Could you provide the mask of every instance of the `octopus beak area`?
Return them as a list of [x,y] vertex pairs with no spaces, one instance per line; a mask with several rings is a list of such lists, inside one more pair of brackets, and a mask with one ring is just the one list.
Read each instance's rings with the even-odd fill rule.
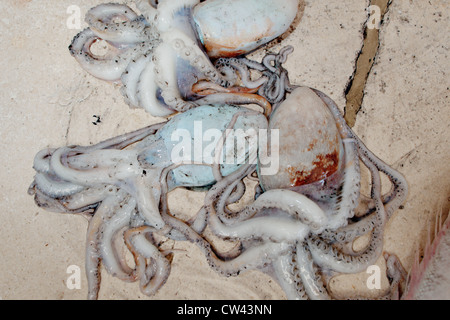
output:
[[197,104],[215,104],[220,103],[244,105],[245,104],[255,104],[260,106],[264,111],[264,116],[269,117],[272,110],[271,104],[263,97],[257,94],[260,87],[253,88],[249,88],[241,86],[235,86],[226,88],[210,81],[200,80],[192,86],[192,92],[202,98],[196,101]]
[[221,93],[242,93],[253,94],[257,93],[260,87],[254,88],[249,88],[240,86],[236,86],[227,88],[225,88],[217,84],[209,81],[201,80],[193,85],[192,90],[196,94],[201,96],[205,96],[210,94]]

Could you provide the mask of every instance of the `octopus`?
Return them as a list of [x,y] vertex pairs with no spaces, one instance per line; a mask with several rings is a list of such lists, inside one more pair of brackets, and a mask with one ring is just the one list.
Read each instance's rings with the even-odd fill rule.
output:
[[[404,203],[408,190],[406,179],[370,151],[346,123],[336,103],[324,93],[316,89],[290,83],[287,70],[282,66],[294,48],[285,46],[279,53],[269,53],[259,63],[244,56],[262,44],[246,39],[245,51],[237,41],[233,47],[225,44],[230,39],[221,26],[220,41],[193,34],[197,38],[188,38],[185,34],[193,31],[191,17],[198,22],[197,30],[210,30],[218,27],[203,21],[212,20],[221,3],[237,5],[237,1],[180,1],[180,5],[162,1],[137,1],[141,16],[125,5],[107,4],[92,8],[86,17],[90,27],[76,36],[70,48],[72,54],[88,72],[107,81],[120,81],[127,101],[136,106],[141,106],[155,116],[171,116],[162,122],[89,146],[69,146],[42,149],[34,159],[35,178],[29,189],[37,205],[49,211],[85,215],[89,220],[86,242],[86,273],[88,280],[88,299],[98,299],[100,288],[100,267],[123,281],[138,282],[141,292],[150,296],[156,293],[169,277],[173,253],[160,249],[160,239],[191,242],[199,247],[210,267],[224,276],[236,276],[248,270],[258,270],[272,276],[284,291],[288,299],[336,299],[328,286],[335,275],[362,272],[382,255],[384,226],[391,216]],[[195,216],[185,219],[175,216],[169,208],[168,196],[176,187],[205,192],[204,202]],[[106,40],[115,52],[114,56],[97,57],[90,52],[90,45],[100,38]],[[401,279],[392,257],[386,257],[393,292]],[[256,185],[251,203],[242,201],[250,180]],[[368,238],[365,248],[355,251],[353,244],[361,235]],[[381,173],[387,177],[391,185],[389,192],[382,193]],[[221,249],[216,244],[216,238],[231,244],[231,249]],[[257,5],[273,10],[274,1],[264,1]],[[362,165],[369,173],[369,179],[361,178]],[[248,143],[239,144],[235,132],[244,132],[241,140]],[[266,38],[265,44],[283,32],[278,31]],[[263,107],[263,113],[250,107],[252,103]],[[126,256],[127,251],[133,257],[131,262]],[[282,9],[289,8],[290,0]]]
[[[69,48],[71,54],[87,72],[100,79],[121,83],[121,92],[129,106],[143,108],[154,116],[165,117],[177,112],[182,112],[203,104],[215,102],[240,104],[257,103],[265,109],[269,104],[253,92],[262,84],[246,82],[246,88],[233,88],[237,80],[235,74],[213,64],[209,58],[233,57],[247,53],[283,34],[296,16],[299,0],[289,0],[281,4],[271,0],[257,1],[253,0],[235,1],[225,1],[211,0],[201,3],[197,0],[169,1],[159,1],[157,5],[152,2],[141,0],[135,2],[141,12],[140,16],[127,5],[117,4],[103,4],[93,8],[85,15],[89,27],[77,34]],[[95,50],[94,44],[101,41],[104,47],[101,53]],[[251,15],[254,7],[259,7],[259,15]],[[209,94],[208,98],[199,99],[205,92]],[[227,28],[228,24],[234,24],[233,29]],[[225,17],[233,17],[232,21]]]

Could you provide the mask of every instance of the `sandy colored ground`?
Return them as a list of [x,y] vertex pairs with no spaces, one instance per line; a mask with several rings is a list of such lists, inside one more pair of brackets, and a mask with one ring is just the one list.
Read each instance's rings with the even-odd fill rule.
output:
[[[105,0],[3,0],[0,4],[0,68],[0,138],[2,143],[0,181],[1,232],[0,237],[0,299],[86,299],[87,288],[84,272],[84,250],[87,221],[82,217],[47,212],[38,208],[26,191],[34,176],[32,166],[34,155],[43,148],[74,144],[86,145],[160,121],[141,110],[131,110],[124,103],[118,88],[87,75],[70,55],[67,48],[77,31],[67,27],[68,7],[74,4],[80,8],[82,17],[88,9]],[[362,108],[358,114],[354,129],[372,151],[406,176],[410,186],[409,197],[402,210],[397,211],[387,225],[384,250],[397,254],[408,270],[412,265],[415,249],[423,246],[428,222],[441,209],[448,211],[450,206],[449,89],[449,1],[417,1],[393,0],[381,29],[379,53],[367,81]],[[296,48],[286,64],[292,82],[318,88],[331,96],[341,107],[345,105],[344,90],[351,75],[363,40],[362,33],[368,2],[359,0],[339,1],[333,0],[305,1],[304,11],[296,30],[271,50],[278,51],[281,45],[292,45]],[[168,242],[167,246],[176,249],[169,280],[153,299],[284,299],[284,293],[272,279],[258,272],[249,272],[233,278],[223,278],[209,268],[202,254],[191,244]],[[100,299],[149,299],[141,294],[137,284],[123,283],[103,272]],[[366,289],[367,273],[357,275],[340,277],[332,281],[332,289],[347,295],[361,293],[376,296],[380,291]],[[202,194],[177,190],[169,196],[173,212],[181,211],[189,203],[188,212],[195,212],[202,199]],[[67,268],[72,265],[81,267],[81,289],[67,288]],[[384,262],[381,258],[378,263],[384,269]],[[102,121],[95,126],[96,116]],[[255,58],[261,57],[263,53],[256,53]]]

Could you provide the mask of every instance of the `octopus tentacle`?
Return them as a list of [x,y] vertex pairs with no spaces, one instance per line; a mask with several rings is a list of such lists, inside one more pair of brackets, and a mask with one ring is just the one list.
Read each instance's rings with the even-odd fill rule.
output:
[[240,218],[236,216],[239,212],[238,211],[234,212],[226,207],[239,201],[242,197],[245,191],[245,184],[243,180],[237,180],[224,190],[218,199],[216,204],[217,208],[216,210],[221,221],[227,224],[232,224],[235,220]]
[[244,195],[246,190],[246,186],[244,182],[242,180],[238,180],[235,186],[232,191],[227,198],[226,203],[226,205],[230,205],[230,204],[238,202],[243,196]]
[[36,196],[34,198],[36,204],[40,207],[52,212],[64,213],[73,214],[77,214],[81,213],[86,214],[92,213],[97,207],[99,203],[93,203],[73,208],[68,208],[65,203],[61,200],[50,196],[37,189],[33,183],[28,190],[28,194]]
[[[125,240],[133,252],[139,256],[136,264],[139,270],[140,288],[143,293],[147,295],[154,295],[158,290],[167,280],[170,273],[171,265],[169,259],[161,253],[157,247],[152,243],[149,240],[145,235],[152,232],[152,230],[145,226],[140,228],[130,229],[125,232]],[[142,258],[149,259],[155,263],[150,263],[150,265],[144,268],[146,264]]]
[[172,29],[171,31],[161,36],[164,42],[170,43],[172,47],[179,56],[189,62],[191,66],[192,66],[199,70],[206,78],[206,79],[219,84],[223,83],[225,80],[222,76],[214,66],[208,57],[201,49],[196,43],[194,39],[192,39],[184,33],[176,29]]
[[376,229],[373,232],[371,239],[367,248],[362,252],[355,255],[346,254],[321,239],[317,236],[312,236],[307,242],[313,258],[316,263],[323,268],[327,268],[340,273],[356,273],[364,271],[368,266],[375,263],[381,253],[382,240],[380,231]]
[[326,231],[320,234],[322,239],[328,242],[347,243],[352,241],[359,237],[364,235],[372,231],[375,226],[377,222],[377,212],[372,212],[371,214],[363,219],[356,222],[352,223],[337,229],[333,231]]
[[382,298],[386,298],[392,300],[399,300],[401,295],[401,285],[408,279],[408,274],[402,265],[398,257],[395,254],[385,253],[383,255],[386,261],[386,272],[390,285],[388,293]]
[[91,45],[100,39],[91,29],[87,28],[76,35],[73,40],[69,48],[71,54],[79,63],[85,71],[100,79],[108,81],[118,81],[128,65],[130,61],[147,50],[145,43],[137,44],[132,46],[118,47],[111,45],[108,53],[102,56],[95,55],[91,50]]
[[256,93],[258,90],[258,88],[254,89],[244,87],[240,86],[226,87],[220,86],[219,84],[204,80],[196,82],[192,87],[192,92],[200,96],[204,96],[215,93]]
[[89,10],[84,18],[92,31],[99,37],[109,42],[118,43],[133,43],[142,42],[148,39],[148,37],[144,31],[148,25],[143,17],[139,17],[129,6],[123,4],[107,3],[105,4],[101,4]]
[[119,187],[110,185],[99,185],[97,186],[84,188],[83,190],[75,194],[61,198],[59,201],[67,208],[71,210],[81,210],[78,208],[82,208],[91,205],[96,205],[102,201],[109,196],[114,196],[120,191]]
[[256,238],[269,239],[276,242],[300,240],[305,238],[309,234],[310,230],[304,223],[288,217],[275,217],[271,216],[259,217],[255,217],[250,220],[245,220],[239,224],[229,225],[225,225],[218,219],[213,210],[209,208],[209,224],[216,235],[225,238],[244,238],[249,239]]
[[265,67],[268,70],[274,73],[276,73],[280,72],[280,68],[281,64],[285,63],[287,60],[288,55],[292,53],[295,49],[291,46],[287,46],[282,48],[278,54],[268,54],[263,58],[262,63]]
[[259,71],[262,72],[267,70],[266,66],[262,63],[249,59],[245,57],[238,57],[239,63],[240,63],[244,65],[253,70]]
[[359,161],[356,150],[354,139],[344,139],[343,141],[345,156],[342,183],[338,190],[338,194],[333,198],[334,202],[333,207],[331,211],[327,228],[333,230],[341,226],[345,225],[348,219],[354,216],[355,209],[358,204],[358,201],[360,189],[360,176]]
[[227,58],[220,58],[218,59],[217,59],[214,65],[215,69],[219,72],[223,80],[219,85],[225,88],[236,85],[238,81],[239,78],[237,73],[235,69],[230,66]]
[[242,59],[236,58],[219,58],[215,65],[219,72],[224,74],[228,74],[231,72],[237,72],[243,85],[248,88],[258,88],[266,83],[268,79],[266,76],[262,76],[256,80],[251,80],[250,72],[246,63],[243,62]]
[[278,104],[285,98],[286,92],[291,91],[292,87],[290,84],[288,73],[286,69],[281,66],[286,61],[289,54],[293,52],[293,46],[287,46],[282,48],[278,54],[270,54],[265,56],[262,63],[265,67],[266,71],[262,73],[267,75],[268,80],[266,84],[259,89],[259,94],[265,97],[270,103],[274,104]]
[[[216,209],[215,200],[221,192],[224,184],[229,180],[233,181],[235,177],[244,177],[248,175],[249,171],[254,170],[254,165],[244,165],[234,173],[224,178],[219,186],[213,186],[206,196],[205,205],[209,213],[208,220],[210,227],[216,235],[227,238],[256,238],[271,239],[272,241],[299,240],[305,238],[310,231],[310,227],[317,228],[324,223],[325,217],[322,211],[315,203],[303,196],[294,192],[287,190],[272,190],[267,192],[262,195],[250,206],[245,208],[246,214],[236,214],[239,216],[246,216],[239,223],[225,224],[219,219]],[[279,217],[269,216],[254,217],[262,208],[272,207],[281,208],[281,210],[289,211],[299,217],[301,221],[288,216]],[[295,202],[296,207],[292,209],[293,204],[291,200]],[[289,204],[285,204],[283,200],[288,200]]]
[[89,223],[86,239],[86,257],[85,266],[88,283],[88,299],[97,299],[100,286],[100,269],[101,258],[99,245],[101,234],[101,229],[104,221],[107,217],[112,215],[114,210],[118,204],[118,199],[111,195],[102,202],[95,212]]
[[158,13],[156,17],[156,22],[158,30],[162,32],[166,32],[170,30],[173,26],[175,24],[179,22],[177,18],[177,14],[179,14],[181,10],[185,10],[193,7],[201,1],[199,0],[181,0],[177,1],[165,0],[159,0],[158,2],[157,11]]
[[[185,238],[198,246],[203,252],[212,268],[221,273],[228,276],[239,274],[242,270],[248,270],[264,266],[271,262],[277,255],[287,250],[288,245],[284,243],[272,243],[258,242],[258,245],[251,246],[247,249],[235,248],[227,252],[217,252],[209,242],[192,229],[192,227],[180,220],[174,217],[169,214],[167,199],[167,182],[161,184],[161,192],[160,211],[165,223],[185,236]],[[165,181],[168,173],[174,166],[165,169],[161,176],[161,182]],[[245,171],[245,166],[243,166]]]
[[135,107],[139,107],[139,101],[137,96],[138,92],[138,84],[142,73],[151,59],[151,52],[148,52],[129,63],[125,71],[121,77],[122,86],[120,90],[122,94],[125,98],[126,103],[131,106]]
[[316,89],[312,89],[326,104],[333,115],[337,124],[341,131],[346,137],[355,139],[357,143],[358,152],[360,156],[363,155],[368,157],[369,161],[375,165],[377,169],[387,175],[393,186],[388,195],[384,197],[386,214],[390,216],[394,211],[398,209],[405,200],[408,193],[408,185],[406,180],[402,174],[387,165],[387,164],[372,153],[357,136],[347,124],[341,114],[340,110],[332,99],[322,92]]
[[376,221],[372,233],[371,239],[367,247],[356,255],[349,255],[345,254],[326,242],[318,236],[311,236],[307,241],[312,255],[315,261],[321,266],[338,272],[347,273],[355,273],[360,272],[366,269],[368,265],[375,263],[382,251],[384,225],[387,217],[386,216],[380,193],[381,187],[381,182],[379,173],[375,166],[364,157],[361,157],[361,159],[371,172],[372,182],[371,197],[376,201]]
[[320,273],[316,266],[314,265],[314,261],[308,248],[304,244],[303,242],[298,242],[296,250],[297,265],[302,282],[304,287],[307,294],[310,299],[319,300],[326,300],[330,299],[328,292],[324,286],[322,278]]
[[264,111],[264,115],[269,116],[272,110],[272,106],[265,98],[260,96],[256,94],[246,93],[214,93],[206,96],[195,101],[196,104],[201,105],[225,103],[226,104],[239,104],[237,105],[246,104],[256,104],[260,106]]
[[161,90],[161,95],[167,105],[176,111],[183,112],[188,110],[197,106],[195,103],[189,101],[185,101],[182,97],[177,84],[176,65],[172,62],[176,59],[175,53],[171,45],[163,40],[163,43],[156,48],[153,57],[155,77],[154,80]]
[[137,86],[137,91],[136,93],[138,101],[139,106],[140,106],[151,114],[155,116],[165,117],[173,113],[174,109],[171,108],[167,105],[158,99],[158,94],[160,89],[157,84],[155,80],[157,70],[155,68],[155,64],[153,61],[149,61],[144,69],[141,74]]
[[272,267],[274,271],[274,278],[282,288],[286,295],[288,300],[307,300],[308,298],[305,288],[301,280],[297,262],[296,261],[296,246],[292,245],[287,253],[283,255],[279,255],[272,263]]
[[163,221],[159,212],[160,191],[158,187],[154,185],[150,179],[153,177],[137,176],[134,181],[134,188],[136,191],[137,206],[138,206],[140,214],[147,224],[157,229],[161,229],[164,225],[164,221]]
[[47,195],[54,198],[59,198],[75,194],[79,192],[85,188],[77,184],[69,183],[71,182],[62,181],[56,177],[50,175],[37,172],[34,178],[34,186]]
[[[95,184],[114,184],[119,179],[124,179],[132,175],[139,175],[138,161],[131,158],[130,161],[135,162],[131,167],[126,154],[126,151],[120,151],[121,153],[115,153],[122,157],[122,161],[117,161],[117,166],[111,166],[111,165],[93,169],[83,169],[73,168],[64,164],[64,159],[69,157],[74,153],[76,154],[82,151],[78,147],[74,146],[70,147],[63,147],[55,151],[51,159],[51,166],[57,176],[66,181],[84,186],[91,186]],[[99,161],[101,164],[102,158],[106,161],[110,161],[109,160],[104,152],[102,156],[102,152],[108,151],[108,155],[111,155],[113,150],[98,150],[93,152],[93,157],[82,159],[85,160],[90,160],[89,164],[85,162],[87,168],[94,168],[95,166],[96,157],[99,157]]]
[[207,225],[207,212],[206,207],[202,206],[197,213],[194,218],[187,222],[188,226],[189,224],[193,230],[199,234],[202,234],[205,229]]
[[250,218],[252,215],[249,214],[244,216],[241,214],[248,213],[244,210],[234,211],[226,209],[229,201],[230,203],[230,196],[233,191],[242,179],[252,172],[254,172],[256,168],[250,166],[247,171],[242,171],[242,173],[238,175],[233,174],[223,178],[214,185],[210,190],[206,196],[205,200],[214,203],[217,214],[222,223],[229,224],[237,223],[240,221]]
[[367,161],[369,161],[381,172],[387,175],[392,184],[391,190],[388,194],[384,196],[382,201],[384,205],[387,217],[390,217],[394,211],[398,209],[406,199],[408,192],[408,184],[404,176],[389,166],[383,161],[376,156],[361,142],[358,145],[360,157],[367,157]]
[[[264,193],[250,205],[230,215],[225,212],[226,199],[237,183],[256,168],[251,165],[243,165],[241,168],[221,180],[212,187],[205,198],[205,205],[209,213],[209,219],[210,225],[215,232],[225,237],[246,237],[239,233],[245,232],[247,225],[259,226],[255,229],[260,232],[259,236],[268,236],[275,240],[276,236],[270,231],[265,229],[267,226],[270,230],[269,220],[275,224],[286,218],[293,228],[299,228],[297,231],[309,232],[310,227],[314,232],[319,232],[322,227],[326,224],[327,220],[325,213],[313,201],[302,195],[289,190],[270,190]],[[270,216],[260,217],[254,217],[257,213],[269,208],[276,208],[291,217],[277,217],[274,219]],[[282,222],[279,226],[281,228],[286,225]],[[295,235],[301,237],[301,233]]]
[[[232,216],[237,213],[228,209],[227,206],[233,204],[237,202],[241,199],[245,192],[246,188],[245,182],[242,180],[235,180],[225,189],[217,200],[217,207],[218,215],[222,222],[227,223],[232,223],[235,218]],[[205,207],[201,208],[207,212]]]
[[225,261],[210,261],[217,271],[227,276],[236,275],[244,271],[259,269],[264,268],[271,263],[275,258],[289,249],[289,244],[285,243],[263,242],[256,245],[255,244],[243,250],[243,252],[233,259]]
[[33,169],[38,172],[45,173],[49,173],[50,171],[50,158],[56,149],[57,148],[45,148],[40,151],[35,155],[33,165]]
[[154,23],[157,14],[156,5],[155,1],[143,0],[135,0],[135,2],[136,6],[141,13],[149,23]]
[[322,229],[327,223],[327,219],[326,215],[320,207],[314,202],[305,196],[290,190],[277,189],[267,191],[260,196],[253,204],[248,207],[248,211],[260,212],[265,209],[275,208],[292,216],[308,226],[312,232],[320,233]]
[[124,134],[114,137],[90,146],[84,147],[77,147],[84,152],[102,149],[122,149],[143,139],[154,134],[158,130],[163,127],[166,123],[166,121],[158,123]]
[[102,235],[100,241],[99,250],[103,265],[108,272],[110,274],[124,281],[136,281],[136,275],[132,272],[134,271],[122,262],[126,259],[120,257],[114,244],[114,240],[123,228],[129,225],[131,213],[136,207],[136,202],[134,199],[124,195],[118,198],[121,198],[121,203],[114,214],[105,221],[104,221],[100,231]]

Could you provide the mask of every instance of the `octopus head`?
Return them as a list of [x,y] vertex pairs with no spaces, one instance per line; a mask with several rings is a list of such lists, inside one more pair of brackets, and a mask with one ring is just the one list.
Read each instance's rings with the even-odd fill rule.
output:
[[[333,115],[319,96],[312,89],[301,87],[293,91],[284,102],[277,107],[271,115],[269,123],[271,138],[273,138],[274,133],[278,133],[278,150],[269,150],[273,153],[278,151],[279,159],[279,170],[274,174],[267,175],[263,174],[264,165],[260,164],[259,173],[261,186],[265,191],[275,189],[289,189],[305,195],[316,202],[327,212],[332,212],[341,201],[345,179],[349,177],[358,177],[359,170],[357,157],[355,156],[353,144],[345,139],[335,121]],[[354,186],[352,200],[357,202],[359,193],[359,181]]]

